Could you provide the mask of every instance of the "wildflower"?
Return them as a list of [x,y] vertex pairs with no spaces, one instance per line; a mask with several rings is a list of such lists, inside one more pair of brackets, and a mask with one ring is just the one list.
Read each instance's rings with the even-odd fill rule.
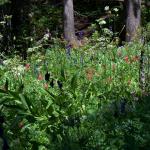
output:
[[37,64],[35,64],[33,70],[33,74],[34,72],[35,76],[38,76],[39,72],[39,68]]
[[116,12],[118,12],[120,10],[117,8],[112,9]]
[[113,55],[111,58],[112,61],[115,61],[115,57]]
[[50,83],[50,85],[53,89],[54,85],[54,79],[52,79]]
[[46,33],[43,38],[44,40],[48,40],[50,38],[50,34],[48,33]]
[[127,83],[128,83],[129,86],[131,84],[131,80],[129,79]]
[[120,111],[121,113],[125,113],[126,105],[126,101],[124,100],[122,100],[120,104]]
[[118,51],[117,54],[120,58],[122,56],[122,52],[120,51]]
[[63,85],[61,81],[58,80],[57,83],[59,88],[62,89]]
[[79,31],[79,33],[78,33],[80,38],[82,38],[84,34],[84,32],[83,31]]
[[48,86],[49,86],[46,82],[44,85],[44,89],[48,90]]
[[25,66],[25,70],[28,71],[30,68],[30,64],[26,64]]
[[40,73],[38,76],[38,80],[43,80],[43,77]]
[[115,71],[116,67],[116,65],[114,63],[112,66],[112,70]]
[[101,21],[100,19],[98,23],[100,24],[98,25],[102,25],[106,24],[106,21],[101,19]]
[[106,64],[102,64],[102,66],[105,70],[106,68]]
[[71,48],[72,48],[71,44],[68,44],[66,47],[66,53],[69,58],[71,55]]
[[137,56],[133,56],[132,58],[132,62],[135,62],[139,60],[139,56],[135,55]]
[[14,76],[18,77],[24,74],[25,69],[23,65],[20,65],[16,67],[11,68],[13,69],[11,70]]
[[76,63],[77,65],[77,59],[74,58],[73,60],[75,65]]
[[78,37],[80,41],[83,37],[84,35],[84,32],[83,31],[80,31],[76,32],[76,34]]
[[14,42],[16,40],[16,36],[14,36],[13,38]]
[[5,21],[1,21],[0,24],[4,25],[6,22]]
[[127,63],[129,63],[129,57],[127,55],[125,58],[124,56],[124,61]]
[[22,129],[24,125],[23,121],[21,121],[22,122],[19,122],[18,126],[21,130]]
[[109,6],[105,6],[104,10],[107,11],[109,10]]
[[50,77],[50,73],[47,72],[45,75],[45,81],[47,81],[48,82]]
[[33,38],[30,38],[31,43],[33,40]]
[[112,77],[108,77],[107,79],[107,83],[111,83],[112,81]]
[[109,30],[112,31],[113,31],[113,27],[111,26],[109,26]]
[[11,63],[11,59],[6,59],[8,60],[4,60],[3,63],[5,66],[12,64]]
[[90,61],[93,61],[94,59],[94,57],[92,55],[90,58]]
[[83,67],[84,61],[84,59],[82,55],[80,58],[80,62]]
[[95,70],[91,68],[90,68],[86,70],[86,76],[88,80],[92,80],[95,73]]

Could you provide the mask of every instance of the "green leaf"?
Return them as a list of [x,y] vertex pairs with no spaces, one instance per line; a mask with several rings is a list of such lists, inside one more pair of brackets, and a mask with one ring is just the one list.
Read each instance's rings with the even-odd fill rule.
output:
[[24,108],[28,108],[27,109],[31,114],[32,112],[32,111],[30,107],[30,104],[29,106],[23,94],[19,94],[19,96],[21,100],[24,107]]
[[71,80],[71,88],[74,92],[77,87],[77,74],[78,73],[74,74]]
[[6,90],[0,89],[0,93],[7,94],[7,92],[5,91]]
[[46,90],[49,95],[50,95],[53,100],[55,100],[57,96],[50,92],[51,91]]
[[59,117],[59,113],[58,112],[54,110],[52,114],[56,117]]
[[19,92],[8,91],[8,93],[14,97],[14,99],[16,99],[20,100],[19,93]]
[[24,84],[22,83],[20,83],[18,90],[19,93],[22,93],[24,88]]
[[64,68],[62,66],[61,68],[61,76],[64,81],[66,80]]
[[19,111],[26,111],[26,110],[23,106],[19,105],[8,104],[4,104],[5,107]]
[[49,100],[47,105],[46,108],[46,109],[50,109],[49,108],[52,104],[53,102],[50,100]]
[[8,90],[8,80],[7,78],[4,86],[4,88],[7,92]]
[[30,123],[34,123],[36,121],[35,117],[31,115],[27,115],[26,118]]
[[2,105],[9,102],[14,100],[15,99],[7,96],[4,96],[4,97],[0,99],[0,105]]

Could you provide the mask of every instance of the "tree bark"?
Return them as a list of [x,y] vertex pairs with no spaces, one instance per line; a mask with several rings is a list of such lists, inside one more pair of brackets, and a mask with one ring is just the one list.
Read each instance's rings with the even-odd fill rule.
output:
[[126,41],[128,42],[132,41],[137,38],[138,38],[140,25],[141,17],[141,0],[125,0],[126,10]]
[[68,41],[71,45],[75,45],[77,44],[77,40],[75,34],[74,19],[74,11],[73,4],[73,0],[64,0],[64,36],[67,42]]

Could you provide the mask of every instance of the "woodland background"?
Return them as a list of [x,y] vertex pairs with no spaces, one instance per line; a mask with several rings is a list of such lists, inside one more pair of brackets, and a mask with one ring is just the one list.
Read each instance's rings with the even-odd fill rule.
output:
[[100,150],[149,150],[150,144],[150,105],[149,101],[150,97],[150,21],[150,2],[146,0],[63,0],[0,0],[0,149],[5,150]]

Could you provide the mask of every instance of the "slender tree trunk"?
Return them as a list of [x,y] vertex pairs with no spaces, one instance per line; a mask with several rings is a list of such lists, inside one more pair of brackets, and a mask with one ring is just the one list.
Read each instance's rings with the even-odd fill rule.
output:
[[136,38],[138,38],[139,32],[140,23],[141,19],[141,0],[125,0],[126,10],[126,41],[129,42],[135,39]]
[[77,45],[77,40],[75,35],[74,20],[74,13],[73,4],[73,0],[64,0],[64,36],[67,41],[72,45]]

